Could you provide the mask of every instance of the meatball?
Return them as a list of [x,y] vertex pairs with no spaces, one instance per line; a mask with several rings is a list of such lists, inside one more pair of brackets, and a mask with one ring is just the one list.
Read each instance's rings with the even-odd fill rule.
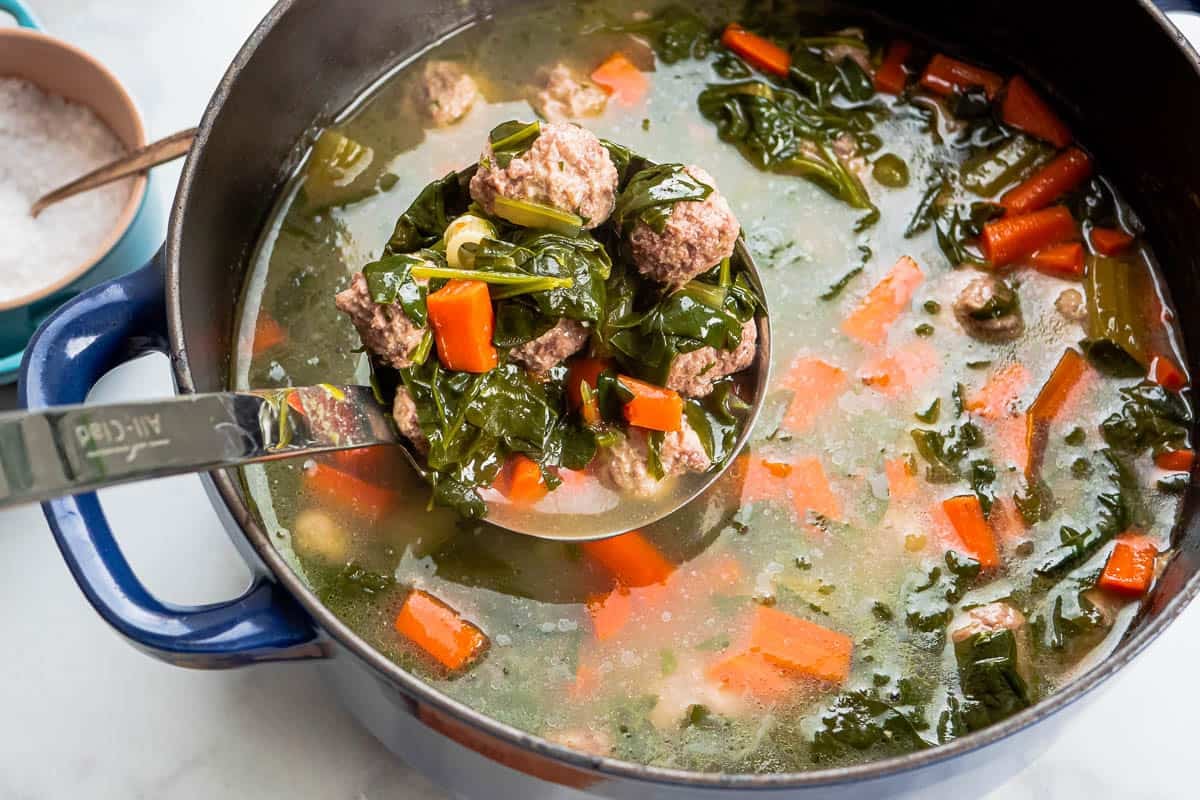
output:
[[413,91],[413,98],[418,108],[437,127],[445,127],[458,121],[468,112],[478,97],[478,88],[473,78],[456,62],[437,60],[425,62]]
[[[599,464],[598,477],[618,490],[645,497],[656,494],[663,484],[650,473],[648,465],[649,451],[646,431],[635,428],[629,430],[623,440],[601,451]],[[704,472],[712,465],[696,431],[690,427],[685,418],[679,431],[665,433],[660,452],[660,459],[665,477],[690,472]]]
[[580,322],[563,318],[557,324],[540,336],[513,349],[508,353],[511,359],[520,363],[533,372],[545,372],[581,350],[587,344],[589,337],[589,330]]
[[1010,341],[1020,336],[1024,330],[1024,324],[1016,291],[1007,283],[991,275],[980,275],[966,285],[954,302],[954,312],[958,321],[970,336],[986,342],[999,342]]
[[714,382],[722,378],[748,368],[753,363],[756,352],[758,335],[756,321],[752,318],[743,324],[740,343],[733,350],[721,350],[711,347],[703,347],[693,351],[679,354],[672,362],[665,385],[686,397],[705,397],[712,391]]
[[400,433],[408,439],[419,453],[428,454],[429,443],[420,425],[415,401],[407,388],[399,386],[393,400],[392,416]]
[[1058,312],[1066,319],[1073,322],[1085,322],[1088,314],[1085,300],[1081,292],[1075,289],[1066,289],[1056,298],[1055,305]]
[[536,112],[543,118],[552,122],[559,122],[580,117],[597,115],[603,112],[608,99],[608,94],[600,88],[576,76],[570,68],[561,63],[544,73],[543,87],[533,95],[530,102]]
[[871,167],[866,158],[861,153],[856,139],[853,134],[843,132],[835,138],[831,148],[834,155],[843,165],[846,169],[856,176],[860,181],[865,182],[870,174]]
[[681,286],[733,254],[740,226],[727,201],[720,193],[712,176],[698,166],[690,165],[684,169],[693,179],[713,188],[711,194],[702,201],[681,201],[673,206],[661,234],[639,221],[630,233],[631,255],[640,272],[651,279],[672,287]]
[[351,536],[331,517],[322,511],[309,509],[299,513],[292,526],[291,535],[292,546],[299,555],[324,561],[329,564],[344,564],[347,558]]
[[480,166],[470,181],[470,195],[490,214],[495,215],[495,197],[533,201],[577,214],[584,219],[586,228],[595,228],[608,218],[614,206],[618,174],[607,150],[593,133],[571,123],[552,122],[544,124],[529,150],[502,168],[493,160],[490,144],[485,147]]
[[1017,609],[1006,602],[998,601],[974,608],[966,613],[951,633],[951,640],[956,643],[963,641],[976,634],[992,632],[1007,629],[1016,632],[1023,628],[1026,622],[1024,615]]
[[412,365],[411,355],[420,343],[427,329],[413,323],[406,315],[399,304],[379,304],[372,300],[366,279],[360,272],[353,276],[350,287],[335,296],[335,306],[351,318],[365,347],[383,362],[397,369],[405,368]]

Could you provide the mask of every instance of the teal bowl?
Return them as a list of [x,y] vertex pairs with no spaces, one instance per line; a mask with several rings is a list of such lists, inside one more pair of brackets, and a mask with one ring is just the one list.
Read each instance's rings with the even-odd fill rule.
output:
[[[161,246],[165,224],[164,210],[147,175],[134,178],[133,188],[115,227],[89,257],[56,282],[35,288],[22,297],[0,304],[0,385],[16,381],[26,342],[44,319],[65,302],[94,285],[119,276],[145,264]],[[16,77],[28,80],[46,91],[91,107],[130,150],[147,144],[142,117],[128,92],[108,69],[80,49],[41,31],[32,12],[19,0],[0,0],[0,14],[10,13],[19,27],[0,27],[0,77]]]

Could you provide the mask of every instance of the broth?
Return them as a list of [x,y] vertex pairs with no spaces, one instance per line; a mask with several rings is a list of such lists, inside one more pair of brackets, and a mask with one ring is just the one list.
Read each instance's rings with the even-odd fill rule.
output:
[[[246,468],[245,482],[279,548],[331,609],[369,643],[443,692],[498,720],[584,750],[655,765],[705,771],[780,772],[862,761],[937,744],[979,726],[968,712],[953,637],[964,612],[1003,599],[1027,618],[1020,645],[1029,700],[1052,692],[1115,645],[1138,607],[1137,600],[1091,588],[1111,549],[1080,544],[1080,556],[1047,571],[1069,534],[1101,528],[1106,511],[1096,498],[1119,496],[1126,515],[1166,558],[1181,498],[1157,484],[1169,474],[1144,453],[1116,457],[1100,422],[1122,413],[1143,374],[1120,378],[1087,365],[1047,426],[1039,483],[1024,476],[1025,415],[1067,351],[1075,352],[1084,331],[1061,310],[1081,283],[1024,267],[1006,274],[1018,286],[1025,333],[1005,344],[967,337],[951,309],[976,270],[950,264],[936,223],[912,234],[914,213],[939,177],[1014,134],[981,124],[970,141],[957,140],[944,112],[879,93],[888,110],[872,127],[880,145],[871,160],[888,153],[907,164],[908,182],[891,188],[864,176],[879,221],[856,232],[864,213],[801,177],[760,171],[699,112],[696,98],[711,83],[726,83],[727,52],[717,47],[703,57],[655,62],[647,98],[629,106],[610,99],[603,114],[578,121],[597,134],[661,161],[700,164],[717,179],[758,262],[773,317],[772,383],[766,406],[737,467],[682,511],[641,532],[671,567],[669,580],[614,588],[611,559],[594,546],[533,540],[427,506],[428,489],[396,455],[380,449],[337,460],[391,499],[342,507],[304,480],[313,464],[282,462]],[[379,256],[397,218],[423,186],[473,158],[495,124],[534,116],[524,98],[534,67],[564,62],[586,73],[615,49],[631,46],[626,33],[581,32],[609,19],[628,20],[636,6],[621,2],[538,7],[465,29],[421,57],[464,61],[485,95],[459,123],[423,131],[405,114],[415,66],[404,66],[340,118],[332,129],[375,150],[382,189],[330,210],[308,210],[300,176],[287,187],[259,246],[243,303],[233,382],[238,389],[368,381],[356,331],[331,303],[352,273]],[[713,670],[742,653],[755,624],[775,618],[761,609],[787,613],[848,637],[854,648],[845,680],[791,680],[777,692],[774,670],[743,691],[730,691]],[[488,647],[469,668],[448,672],[395,631],[395,618],[412,587],[436,597],[487,635]],[[865,347],[842,326],[902,255],[915,259],[923,277],[881,346]],[[1148,248],[1139,242],[1124,257],[1153,351],[1179,364],[1173,318]],[[946,517],[942,500],[982,496],[1004,563],[994,570],[953,554],[969,550]],[[1105,183],[1093,181],[1097,219],[1136,228],[1136,220]],[[704,12],[720,23],[738,18],[720,3],[702,3]],[[866,39],[876,51],[891,39],[886,30],[870,30]],[[836,26],[817,17],[806,30],[820,36]],[[1010,387],[994,404],[987,389]],[[265,347],[264,325],[279,328]]]

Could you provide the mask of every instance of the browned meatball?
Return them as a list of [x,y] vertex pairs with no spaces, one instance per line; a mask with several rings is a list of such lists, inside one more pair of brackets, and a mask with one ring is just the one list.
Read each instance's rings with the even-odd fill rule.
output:
[[412,364],[411,355],[420,343],[425,333],[425,328],[414,324],[406,315],[399,304],[378,304],[372,300],[366,279],[360,272],[353,276],[350,287],[335,296],[335,306],[350,317],[358,332],[365,347],[383,362],[398,369],[405,368]]
[[966,285],[954,303],[954,310],[956,318],[970,336],[988,342],[1004,342],[1018,338],[1025,330],[1017,293],[1014,288],[1005,282],[991,275],[980,275]]
[[712,391],[714,382],[722,378],[748,368],[753,363],[757,346],[757,323],[752,319],[744,323],[739,345],[731,350],[720,350],[710,347],[703,347],[693,351],[679,354],[672,363],[666,383],[667,387],[689,397],[704,397]]
[[608,218],[614,206],[618,175],[607,150],[593,133],[571,123],[545,123],[529,150],[502,168],[494,161],[490,143],[485,147],[480,166],[470,182],[471,197],[490,214],[495,214],[494,200],[498,196],[541,203],[576,214],[584,219],[584,228],[595,228]]
[[[645,497],[657,493],[664,484],[651,474],[648,467],[649,451],[646,431],[631,427],[622,441],[601,450],[598,456],[597,474],[600,479],[618,490]],[[660,459],[665,477],[691,472],[703,472],[710,468],[711,462],[696,431],[690,427],[685,418],[679,431],[665,433],[660,452]]]
[[963,641],[978,633],[989,633],[1007,629],[1017,632],[1027,623],[1024,615],[1009,603],[998,601],[974,608],[965,613],[960,623],[951,633],[951,640],[956,643]]
[[564,121],[581,117],[598,115],[604,111],[609,95],[597,86],[579,77],[567,66],[560,63],[544,73],[543,85],[530,99],[531,105],[541,117],[552,122]]
[[478,97],[478,88],[472,77],[456,62],[433,60],[426,62],[420,72],[413,90],[413,98],[419,110],[426,115],[436,127],[445,127],[461,119],[470,109]]
[[416,450],[423,454],[428,453],[429,443],[421,428],[415,402],[407,388],[401,386],[397,388],[393,403],[392,415],[400,433],[410,440]]
[[581,322],[561,318],[556,325],[542,335],[511,350],[508,357],[520,363],[533,372],[545,372],[581,350],[588,343],[589,331]]
[[684,168],[692,178],[712,188],[711,194],[702,201],[684,201],[674,204],[661,234],[639,221],[630,233],[630,247],[633,260],[640,272],[651,279],[669,286],[681,286],[732,255],[740,226],[727,201],[720,193],[712,176],[698,166],[690,165]]

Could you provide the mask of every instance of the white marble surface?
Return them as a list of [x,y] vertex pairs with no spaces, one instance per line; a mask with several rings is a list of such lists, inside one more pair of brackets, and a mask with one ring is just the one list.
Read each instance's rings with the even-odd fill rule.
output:
[[[267,666],[226,672],[197,672],[168,667],[133,650],[105,626],[86,603],[63,564],[38,508],[0,512],[0,639],[7,647],[0,665],[0,788],[1,798],[90,798],[96,800],[287,797],[297,800],[423,800],[443,795],[390,756],[327,697],[312,670],[301,665]],[[1186,798],[1197,796],[1191,764],[1200,700],[1192,682],[1200,654],[1200,607],[1194,607],[1070,725],[1062,739],[1043,753],[1030,753],[1030,767],[1004,787],[978,787],[987,800],[1042,798]],[[115,70],[141,101],[152,138],[195,124],[214,84],[247,33],[271,4],[265,0],[32,0],[46,28],[91,50]],[[243,586],[247,575],[194,477],[183,477],[109,491],[101,495],[123,547],[150,589],[166,600],[201,603],[229,597]],[[102,400],[147,398],[172,392],[166,360],[152,356],[108,376],[93,396]],[[167,167],[160,176],[173,186],[179,169]]]

